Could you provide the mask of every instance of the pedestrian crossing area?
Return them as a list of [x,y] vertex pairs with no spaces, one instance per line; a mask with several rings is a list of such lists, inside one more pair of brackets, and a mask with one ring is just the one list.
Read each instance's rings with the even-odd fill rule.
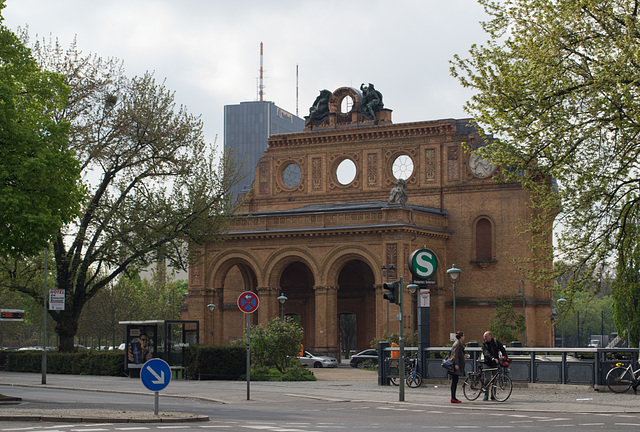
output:
[[[347,412],[351,410],[358,412],[358,421],[294,422],[290,421],[272,422],[249,420],[212,420],[204,422],[168,423],[112,423],[108,422],[94,423],[32,423],[28,425],[17,423],[13,425],[9,422],[0,423],[0,432],[168,432],[191,431],[199,432],[216,431],[308,432],[320,432],[350,430],[389,430],[389,422],[375,422],[381,416],[397,419],[397,430],[439,430],[486,429],[489,422],[492,429],[503,430],[528,429],[535,430],[549,430],[557,428],[579,428],[583,431],[608,429],[623,430],[636,430],[640,422],[640,414],[602,413],[567,415],[552,413],[485,412],[471,411],[462,415],[447,409],[431,409],[412,406],[396,405],[360,405],[355,407],[335,408],[326,411],[327,418],[331,418],[331,411]],[[423,420],[419,422],[410,421],[418,418]],[[300,413],[304,418],[304,409]],[[364,420],[371,417],[370,422]]]

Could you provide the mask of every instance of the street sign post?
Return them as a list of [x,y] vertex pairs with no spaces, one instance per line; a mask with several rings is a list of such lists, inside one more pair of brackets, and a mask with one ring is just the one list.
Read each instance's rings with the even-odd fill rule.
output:
[[171,370],[169,364],[165,361],[158,358],[154,358],[145,362],[140,371],[140,377],[143,384],[147,389],[155,392],[154,405],[154,415],[158,415],[159,391],[164,389],[169,383],[171,379]]
[[12,309],[1,309],[0,312],[0,321],[24,321],[24,316],[25,312],[24,310]]
[[247,331],[246,354],[247,363],[246,364],[247,390],[247,400],[250,400],[250,314],[256,311],[259,306],[259,299],[258,295],[250,291],[245,291],[238,296],[237,304],[240,310],[246,314],[247,318]]
[[65,310],[65,289],[49,289],[49,310]]
[[254,293],[249,291],[244,291],[246,292],[241,293],[237,301],[238,306],[241,311],[247,314],[253,313],[259,306],[259,300],[258,295]]

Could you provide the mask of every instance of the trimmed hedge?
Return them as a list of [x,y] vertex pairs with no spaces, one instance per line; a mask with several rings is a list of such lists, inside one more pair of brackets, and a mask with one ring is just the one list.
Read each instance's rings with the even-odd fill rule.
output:
[[[246,370],[246,348],[230,346],[193,345],[185,350],[184,364],[185,370],[185,378],[193,380],[239,380],[245,378]],[[55,351],[47,351],[47,372],[54,374],[95,375],[118,376],[127,376],[124,369],[124,351],[103,351],[83,350],[75,353],[62,353]],[[42,351],[38,350],[31,351],[0,351],[0,370],[19,372],[27,372],[38,373],[42,371]],[[306,371],[300,371],[301,368],[294,368],[278,379],[295,381],[314,379],[306,375]]]
[[[54,351],[47,351],[47,373],[58,374],[95,375],[118,376],[124,376],[124,353],[120,351],[95,351],[87,350],[74,353],[62,353]],[[35,350],[31,351],[0,351],[0,369],[15,372],[31,372],[36,373],[42,371],[42,351]]]
[[190,379],[201,380],[205,379],[210,380],[239,380],[246,372],[246,348],[229,346],[195,345],[191,345],[185,352],[185,378]]

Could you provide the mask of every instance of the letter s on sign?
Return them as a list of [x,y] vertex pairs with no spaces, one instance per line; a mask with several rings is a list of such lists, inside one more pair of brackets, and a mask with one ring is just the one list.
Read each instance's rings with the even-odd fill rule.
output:
[[415,259],[416,261],[416,272],[422,277],[428,277],[432,275],[434,271],[433,261],[434,257],[430,252],[426,251],[422,251],[416,255]]

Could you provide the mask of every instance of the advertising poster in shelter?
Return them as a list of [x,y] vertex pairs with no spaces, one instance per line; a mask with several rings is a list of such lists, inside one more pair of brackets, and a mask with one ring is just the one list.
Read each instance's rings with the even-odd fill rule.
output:
[[127,362],[128,368],[140,368],[142,364],[154,357],[157,350],[157,325],[128,325],[127,340]]

